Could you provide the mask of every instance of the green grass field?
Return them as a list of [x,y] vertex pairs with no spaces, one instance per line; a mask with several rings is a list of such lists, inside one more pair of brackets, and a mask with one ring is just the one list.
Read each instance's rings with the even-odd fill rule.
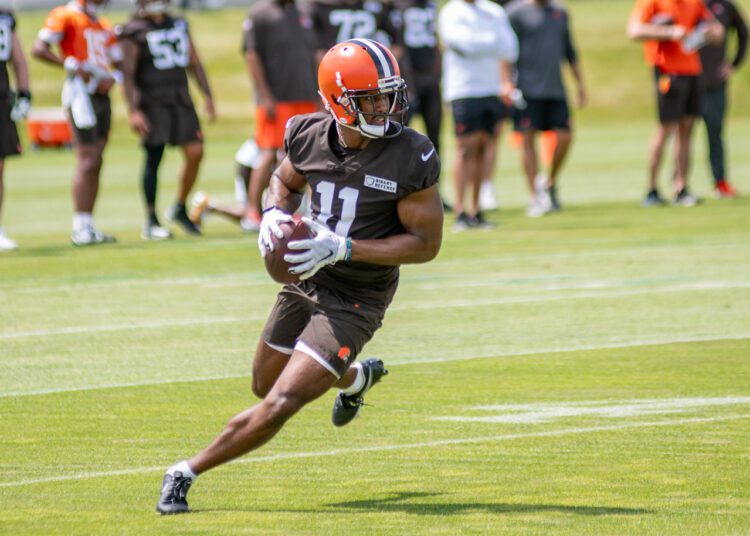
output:
[[[695,208],[641,209],[651,115],[639,47],[618,41],[609,55],[592,49],[587,78],[606,82],[619,65],[630,64],[636,73],[616,85],[634,102],[631,117],[593,86],[592,108],[577,116],[578,138],[560,186],[565,212],[536,220],[523,216],[525,196],[516,151],[504,144],[496,175],[502,210],[491,215],[497,230],[452,234],[449,215],[441,256],[428,265],[403,267],[400,289],[382,327],[362,357],[380,356],[391,372],[369,395],[361,417],[342,430],[329,424],[333,392],[302,411],[267,447],[200,477],[190,493],[192,515],[162,518],[154,512],[163,470],[204,447],[234,414],[255,402],[250,390],[251,356],[278,287],[266,276],[253,237],[218,219],[207,220],[202,240],[178,235],[168,243],[146,243],[139,238],[142,215],[137,185],[140,162],[133,137],[118,124],[108,153],[97,215],[99,227],[120,237],[117,245],[78,250],[69,245],[71,153],[35,151],[7,163],[3,225],[22,248],[0,258],[0,534],[274,534],[278,535],[639,534],[749,534],[750,530],[750,199],[712,200],[701,128],[696,139],[692,185],[707,201]],[[234,65],[238,36],[218,29],[238,25],[239,11],[194,15],[194,26],[204,27],[204,59],[212,42],[220,60],[207,62],[227,114],[219,124],[207,127],[206,159],[199,186],[219,199],[232,200],[232,155],[252,127],[247,83],[240,63]],[[741,191],[750,194],[750,104],[738,98],[729,126],[732,176]],[[629,2],[574,3],[581,41],[592,47],[596,36],[619,28]],[[161,173],[160,204],[165,209],[171,199],[179,157],[171,152]],[[53,104],[56,79],[35,64],[41,103]],[[451,135],[447,125],[443,188],[449,197]],[[42,14],[23,15],[20,27],[31,36]],[[744,77],[733,90],[748,86]]]

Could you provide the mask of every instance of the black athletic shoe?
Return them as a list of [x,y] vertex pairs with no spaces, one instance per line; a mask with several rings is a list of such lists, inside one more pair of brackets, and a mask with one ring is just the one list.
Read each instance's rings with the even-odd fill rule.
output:
[[362,362],[362,367],[365,377],[365,385],[356,393],[349,395],[339,392],[334,403],[332,417],[332,421],[334,425],[339,427],[347,424],[358,415],[360,408],[363,404],[363,396],[375,384],[380,381],[382,377],[389,373],[385,368],[382,360],[376,358],[372,358]]
[[562,212],[562,207],[557,198],[556,188],[553,186],[548,189],[550,200],[550,212]]
[[487,221],[482,212],[478,212],[474,217],[468,217],[469,226],[473,228],[484,229],[492,229],[496,227],[494,223]]
[[189,489],[192,484],[192,479],[184,476],[181,471],[175,471],[172,476],[168,473],[164,475],[160,498],[157,507],[157,511],[162,514],[176,514],[189,512],[188,504],[186,500],[186,496]]
[[199,236],[202,234],[199,228],[189,217],[184,206],[175,204],[169,209],[167,211],[165,215],[168,220],[181,226],[186,233],[190,235]]
[[666,201],[659,195],[658,191],[654,189],[650,191],[641,203],[643,207],[658,207],[666,205]]

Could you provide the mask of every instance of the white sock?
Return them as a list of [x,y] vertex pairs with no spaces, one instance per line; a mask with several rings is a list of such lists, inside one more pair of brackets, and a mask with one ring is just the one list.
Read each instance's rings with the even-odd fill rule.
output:
[[357,371],[353,383],[347,388],[340,390],[345,394],[349,395],[354,394],[361,390],[365,384],[365,375],[362,366],[360,362],[356,362],[351,366]]
[[185,476],[194,480],[198,477],[192,470],[188,464],[186,460],[184,460],[167,469],[167,473],[173,476],[176,471],[180,472]]
[[89,228],[92,224],[92,217],[91,213],[79,212],[75,212],[73,215],[73,230],[78,231]]

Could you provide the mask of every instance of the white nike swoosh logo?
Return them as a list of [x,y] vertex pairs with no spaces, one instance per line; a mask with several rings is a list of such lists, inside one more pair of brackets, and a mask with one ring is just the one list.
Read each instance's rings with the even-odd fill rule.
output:
[[425,154],[421,154],[421,158],[423,162],[426,162],[435,151],[435,148],[432,149],[432,150]]

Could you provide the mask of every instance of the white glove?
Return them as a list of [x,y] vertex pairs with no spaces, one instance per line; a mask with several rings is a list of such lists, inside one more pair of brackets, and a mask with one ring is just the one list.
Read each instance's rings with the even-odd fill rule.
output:
[[258,245],[261,256],[265,257],[267,251],[274,251],[274,246],[271,237],[272,232],[279,240],[285,236],[279,224],[283,222],[289,222],[293,220],[291,215],[275,207],[264,210],[259,230]]
[[289,250],[307,250],[298,254],[288,254],[284,256],[284,260],[297,266],[289,268],[290,273],[300,275],[301,281],[309,278],[326,265],[334,264],[338,261],[350,257],[350,242],[344,237],[337,235],[325,226],[309,218],[303,218],[314,234],[314,238],[290,242],[287,246]]
[[73,56],[68,56],[64,61],[63,65],[64,69],[69,76],[75,76],[81,63]]
[[31,107],[31,94],[27,91],[19,91],[16,97],[15,103],[10,113],[10,117],[13,122],[17,122],[27,117]]

